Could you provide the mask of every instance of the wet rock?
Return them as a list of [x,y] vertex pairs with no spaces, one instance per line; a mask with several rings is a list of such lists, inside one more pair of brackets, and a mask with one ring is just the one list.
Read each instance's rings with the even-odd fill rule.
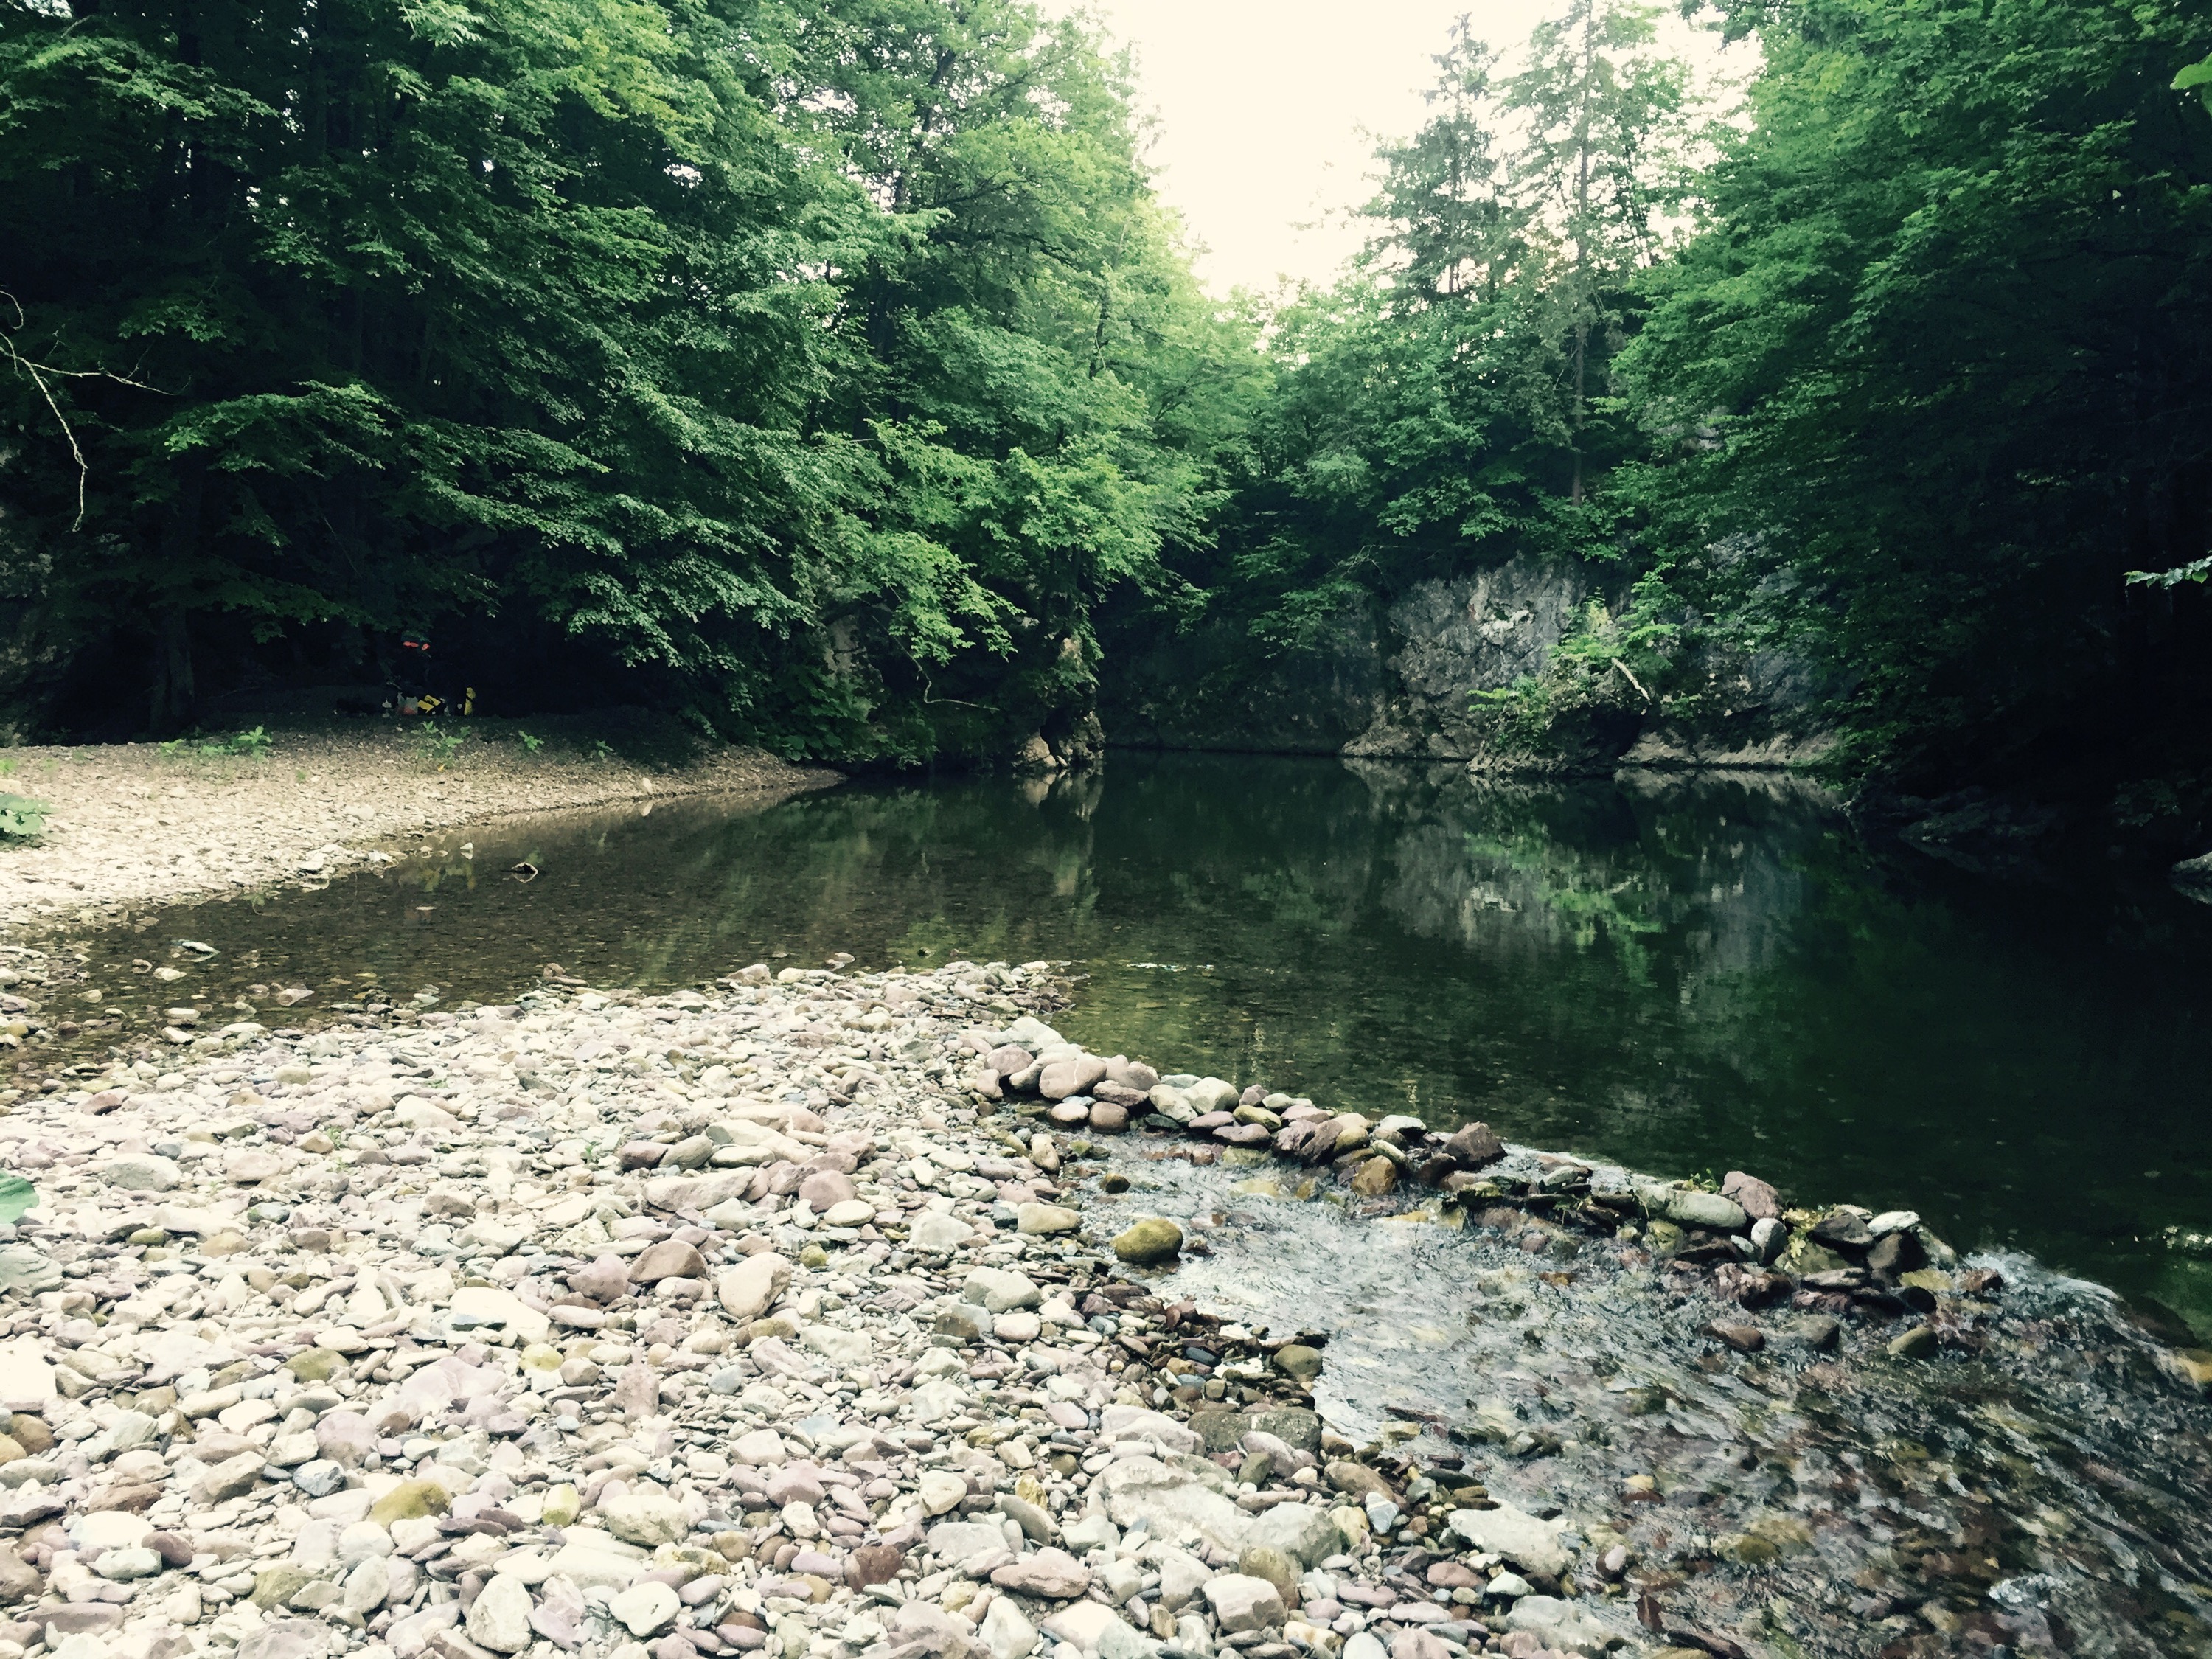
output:
[[1932,1327],[1919,1323],[1908,1328],[1887,1343],[1887,1352],[1893,1359],[1917,1359],[1930,1358],[1937,1352],[1940,1343],[1938,1334]]
[[1679,1188],[1668,1194],[1664,1211],[1665,1218],[1684,1227],[1696,1227],[1730,1233],[1747,1231],[1751,1220],[1741,1206],[1722,1194]]
[[1364,1196],[1381,1196],[1395,1190],[1398,1183],[1398,1166],[1389,1158],[1378,1157],[1362,1161],[1353,1173],[1349,1183],[1353,1192]]
[[1553,1650],[1595,1656],[1626,1640],[1628,1633],[1599,1620],[1578,1605],[1548,1595],[1528,1595],[1517,1600],[1504,1620],[1509,1633],[1528,1633]]
[[1786,1224],[1770,1217],[1754,1220],[1749,1236],[1754,1250],[1754,1259],[1763,1265],[1771,1265],[1781,1255],[1789,1241],[1790,1231]]
[[1530,1515],[1509,1503],[1499,1502],[1489,1510],[1458,1510],[1450,1512],[1449,1526],[1474,1548],[1497,1554],[1522,1571],[1553,1579],[1568,1569],[1568,1557],[1559,1538],[1559,1527]]
[[1037,1082],[1037,1091],[1044,1099],[1057,1101],[1084,1093],[1106,1076],[1106,1063],[1092,1056],[1083,1055],[1072,1060],[1056,1061],[1042,1066]]
[[1457,1167],[1467,1170],[1481,1169],[1504,1158],[1505,1146],[1486,1123],[1477,1121],[1463,1127],[1447,1139],[1443,1150]]
[[1920,1268],[1926,1260],[1917,1237],[1911,1231],[1894,1230],[1877,1237],[1867,1252],[1865,1261],[1869,1270],[1883,1278],[1893,1280],[1904,1273]]
[[1842,1328],[1838,1320],[1826,1315],[1808,1315],[1791,1322],[1788,1328],[1790,1340],[1796,1344],[1816,1352],[1832,1352],[1838,1346]]
[[1820,1243],[1856,1250],[1863,1249],[1873,1243],[1874,1237],[1864,1218],[1851,1210],[1838,1208],[1825,1216],[1810,1229],[1810,1237]]
[[1143,1218],[1115,1237],[1112,1247],[1120,1260],[1135,1265],[1146,1265],[1175,1257],[1183,1245],[1183,1232],[1176,1222],[1163,1218],[1154,1217]]
[[1274,1366],[1308,1387],[1320,1374],[1323,1366],[1323,1357],[1318,1349],[1302,1344],[1285,1344],[1273,1357]]
[[1730,1170],[1723,1176],[1720,1190],[1723,1196],[1733,1200],[1754,1221],[1778,1218],[1782,1212],[1778,1194],[1770,1184],[1739,1170]]

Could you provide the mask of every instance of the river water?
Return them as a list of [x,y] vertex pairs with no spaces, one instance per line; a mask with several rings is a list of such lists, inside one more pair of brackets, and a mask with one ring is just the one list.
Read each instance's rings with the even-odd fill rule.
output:
[[[1512,1140],[1585,1152],[1668,1176],[1746,1168],[1798,1199],[1913,1208],[1961,1249],[2020,1249],[2211,1328],[2212,1128],[2212,912],[2154,884],[1998,887],[1911,854],[1869,854],[1819,791],[1786,781],[1691,779],[1537,786],[1471,781],[1458,769],[1290,758],[1117,755],[1098,773],[1046,783],[992,778],[854,784],[760,809],[699,799],[431,835],[396,866],[301,890],[143,915],[92,940],[94,981],[140,1026],[188,994],[213,1018],[253,988],[307,983],[317,994],[294,1015],[251,995],[267,1023],[433,986],[446,1003],[508,998],[553,963],[591,982],[664,986],[699,981],[782,951],[781,963],[1072,959],[1085,979],[1060,1026],[1100,1049],[1306,1094],[1330,1108],[1415,1112],[1437,1125],[1480,1116]],[[132,962],[173,961],[188,977],[158,988]]]

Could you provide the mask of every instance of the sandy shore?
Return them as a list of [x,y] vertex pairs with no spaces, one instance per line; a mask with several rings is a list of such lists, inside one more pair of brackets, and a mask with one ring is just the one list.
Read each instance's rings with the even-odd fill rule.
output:
[[0,788],[48,804],[46,833],[33,844],[0,847],[0,934],[82,913],[186,901],[359,862],[376,840],[513,813],[712,793],[778,795],[834,782],[835,774],[791,765],[757,750],[691,745],[661,731],[615,742],[541,723],[525,743],[532,723],[476,723],[455,744],[424,729],[368,720],[342,730],[275,733],[259,751],[219,752],[203,744],[20,748],[0,751]]

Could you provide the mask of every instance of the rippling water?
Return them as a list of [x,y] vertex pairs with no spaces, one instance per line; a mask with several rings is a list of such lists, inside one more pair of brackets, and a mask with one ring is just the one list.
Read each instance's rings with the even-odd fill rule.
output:
[[[187,993],[214,1017],[243,995],[269,1023],[434,985],[447,1002],[509,996],[552,962],[591,981],[668,986],[782,951],[803,963],[848,951],[866,963],[1071,957],[1086,978],[1062,1025],[1101,1048],[1300,1091],[1333,1106],[1486,1119],[1512,1139],[1612,1158],[1666,1175],[1746,1167],[1798,1197],[1915,1208],[1962,1249],[2018,1249],[2211,1324],[2212,1112],[2205,1022],[2212,1006],[2212,915],[2158,884],[1995,888],[1911,855],[1869,857],[1818,792],[1783,781],[1679,780],[1536,787],[1472,781],[1458,771],[1324,760],[1116,755],[1101,772],[1048,785],[997,779],[857,784],[755,811],[696,799],[635,811],[532,819],[414,842],[404,865],[306,891],[146,915],[93,941],[94,981],[140,1030]],[[317,994],[289,1016],[264,992],[300,981]],[[187,977],[157,988],[132,962],[175,962]],[[185,937],[217,947],[211,959],[174,948]]]
[[[1281,1333],[1317,1328],[1329,1336],[1316,1400],[1332,1425],[1354,1439],[1396,1438],[1416,1463],[1459,1455],[1493,1496],[1541,1515],[1565,1510],[1577,1537],[1632,1550],[1632,1577],[1678,1619],[1784,1653],[1914,1655],[1954,1650],[2114,1656],[2205,1653],[2212,1579],[2212,1410],[2169,1382],[2109,1292],[2013,1256],[1977,1261],[2002,1269],[2008,1286],[1984,1305],[1947,1301],[1944,1319],[1966,1327],[1979,1352],[1911,1364],[1886,1358],[1888,1325],[1849,1321],[1834,1357],[1790,1346],[1787,1310],[1759,1316],[1771,1346],[1759,1356],[1730,1355],[1697,1333],[1708,1320],[1744,1313],[1615,1244],[1521,1224],[1494,1230],[1434,1206],[1390,1214],[1405,1199],[1348,1206],[1340,1187],[1269,1160],[1198,1168],[1125,1141],[1114,1159],[1134,1189],[1093,1202],[1176,1217],[1212,1247],[1172,1273],[1172,1294]],[[1626,1481],[1651,1476],[1655,1501],[1625,1501]]]

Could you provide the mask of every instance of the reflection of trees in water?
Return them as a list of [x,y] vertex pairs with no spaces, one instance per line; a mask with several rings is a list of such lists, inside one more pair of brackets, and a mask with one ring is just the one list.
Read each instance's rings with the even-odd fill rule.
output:
[[1536,969],[1565,951],[1607,951],[1631,981],[1647,988],[1662,982],[1688,996],[1698,983],[1768,968],[1782,950],[1805,897],[1800,860],[1834,823],[1833,805],[1824,793],[1789,778],[1657,778],[1534,787],[1456,775],[1443,780],[1370,763],[1350,763],[1397,825],[1379,901],[1384,911],[1416,935],[1449,941],[1496,968]]

